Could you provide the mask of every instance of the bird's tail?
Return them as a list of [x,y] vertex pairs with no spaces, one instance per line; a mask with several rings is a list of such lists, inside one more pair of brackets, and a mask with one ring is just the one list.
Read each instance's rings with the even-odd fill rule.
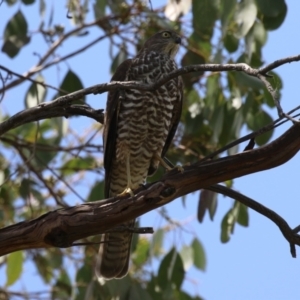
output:
[[[98,277],[102,277],[106,279],[121,278],[125,276],[128,272],[131,243],[132,237],[132,233],[127,231],[118,232],[108,233],[102,235],[102,243],[99,250],[99,254],[97,260],[96,273]],[[120,225],[125,226],[130,228],[134,227],[135,219]]]

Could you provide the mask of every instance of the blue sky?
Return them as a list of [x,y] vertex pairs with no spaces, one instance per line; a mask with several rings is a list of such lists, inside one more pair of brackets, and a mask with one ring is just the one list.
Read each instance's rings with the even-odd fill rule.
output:
[[[236,226],[234,234],[229,243],[223,245],[220,241],[220,226],[223,216],[231,206],[232,200],[219,196],[219,204],[215,219],[212,223],[207,216],[203,224],[199,224],[196,220],[196,210],[198,199],[198,192],[187,196],[186,205],[184,210],[180,198],[167,206],[168,212],[172,218],[184,221],[189,234],[177,232],[168,236],[167,243],[189,243],[195,234],[204,245],[208,261],[206,272],[201,272],[195,269],[191,269],[184,287],[192,293],[198,293],[206,299],[246,299],[300,299],[300,250],[298,259],[292,258],[289,251],[289,245],[285,240],[276,226],[269,220],[253,211],[249,210],[250,220],[249,228]],[[274,169],[235,179],[234,186],[239,191],[272,209],[286,219],[290,226],[294,227],[300,224],[300,206],[299,175],[300,153],[284,165]],[[297,33],[300,23],[299,17],[300,1],[288,1],[288,14],[283,24],[278,30],[269,33],[267,43],[263,50],[263,56],[266,64],[278,59],[300,53],[300,40]],[[75,71],[80,73],[86,87],[99,83],[107,82],[110,78],[108,52],[107,43],[102,43],[88,51],[89,55],[84,62],[73,59],[60,66],[60,70],[53,68],[46,73],[51,79],[50,84],[58,85],[62,78],[65,70],[70,66]],[[291,63],[276,70],[283,81],[284,86],[281,99],[284,110],[288,111],[299,104],[298,95],[300,63]],[[13,70],[23,72],[30,68],[38,59],[32,54],[35,49],[25,47],[18,59],[11,60],[0,52],[0,62]],[[18,96],[23,95],[29,84],[23,84],[17,95],[13,90],[6,94],[2,107],[4,111],[15,113],[23,107],[24,100]],[[39,281],[36,271],[28,264],[25,269],[27,279],[23,277],[18,286],[27,285],[29,281],[36,287]],[[141,225],[148,226],[157,226],[161,224],[161,219],[156,211],[144,215],[141,219]],[[89,103],[95,108],[101,108],[105,106],[106,94],[88,97]],[[54,2],[59,12],[56,18],[66,23],[70,22],[65,18],[66,11],[63,3]],[[0,18],[6,22],[0,21],[1,33],[8,19],[6,4],[2,4],[0,8]],[[85,118],[75,119],[77,131],[83,131],[91,122]],[[30,18],[30,30],[38,27],[39,18]],[[22,10],[26,11],[32,16],[36,16],[37,12],[31,7],[21,6]],[[277,129],[273,138],[277,137],[292,124],[288,124]],[[5,283],[3,268],[0,272],[0,286]],[[77,48],[79,39],[74,39],[73,46]],[[45,49],[41,40],[41,48],[37,49],[42,53]],[[100,30],[93,29],[92,34],[100,34]],[[152,1],[154,6],[165,1]],[[269,112],[276,118],[275,110]],[[25,54],[28,59],[20,60]]]

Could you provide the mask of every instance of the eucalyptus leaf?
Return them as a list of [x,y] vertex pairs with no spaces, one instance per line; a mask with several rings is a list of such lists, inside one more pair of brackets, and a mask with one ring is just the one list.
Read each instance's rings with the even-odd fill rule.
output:
[[194,263],[195,267],[203,271],[205,271],[206,267],[206,257],[204,249],[202,245],[198,239],[196,238],[195,237],[191,244],[191,246],[193,249],[194,259]]
[[9,21],[5,28],[4,35],[4,43],[2,47],[2,52],[6,53],[10,58],[12,58],[16,56],[19,52],[21,48],[30,42],[30,38],[27,34],[27,26],[28,28],[27,22],[23,13],[19,10]]
[[236,37],[239,38],[246,36],[246,35],[254,23],[257,15],[257,8],[255,3],[254,0],[243,0],[238,3],[236,12],[235,17],[235,21],[237,25],[237,30],[235,33]]
[[23,268],[23,253],[22,251],[18,251],[12,253],[7,256],[6,273],[6,277],[7,281],[6,282],[6,286],[9,286],[13,284],[18,280],[21,275]]

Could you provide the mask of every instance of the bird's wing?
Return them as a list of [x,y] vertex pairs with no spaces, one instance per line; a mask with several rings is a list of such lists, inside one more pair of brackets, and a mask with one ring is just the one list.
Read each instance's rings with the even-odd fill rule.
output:
[[170,129],[165,143],[163,148],[161,157],[163,158],[165,155],[172,141],[178,126],[180,119],[182,110],[183,96],[183,83],[181,77],[178,77],[178,85],[177,87],[179,92],[175,107],[173,108],[173,112]]
[[[105,119],[103,136],[104,156],[105,180],[105,198],[109,198],[110,177],[112,162],[114,158],[115,154],[117,131],[118,117],[120,101],[120,89],[116,89],[109,92],[108,95],[105,115]],[[112,78],[111,81],[126,81],[127,72],[130,67],[132,59],[127,59],[121,64],[120,64]]]

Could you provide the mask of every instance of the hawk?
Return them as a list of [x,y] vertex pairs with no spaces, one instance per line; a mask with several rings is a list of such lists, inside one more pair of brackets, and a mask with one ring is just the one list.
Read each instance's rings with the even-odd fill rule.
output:
[[[153,175],[160,164],[166,167],[163,159],[175,134],[181,115],[183,92],[183,85],[180,77],[176,77],[155,90],[143,91],[133,89],[127,90],[117,89],[109,92],[105,116],[103,137],[104,145],[105,191],[105,198],[127,193],[132,194],[132,190],[136,189],[146,181],[147,176]],[[134,59],[126,59],[117,69],[111,80],[116,81],[135,81],[145,84],[150,84],[156,82],[177,68],[174,58],[181,42],[180,36],[172,31],[166,30],[157,33],[148,39]],[[104,243],[100,247],[96,270],[97,275],[106,279],[121,278],[127,274],[128,270],[132,233],[124,231],[104,234],[102,238]],[[134,227],[135,219],[121,225],[128,227]]]

